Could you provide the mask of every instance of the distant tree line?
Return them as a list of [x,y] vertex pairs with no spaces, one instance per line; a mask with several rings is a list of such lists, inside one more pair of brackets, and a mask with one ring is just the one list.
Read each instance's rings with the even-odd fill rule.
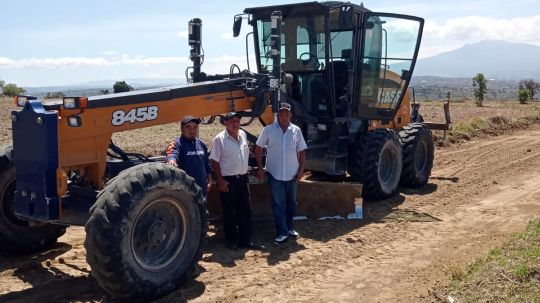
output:
[[58,99],[66,97],[64,96],[66,95],[62,92],[48,92],[45,96],[44,98],[47,99]]
[[10,83],[6,84],[4,80],[0,80],[0,94],[5,96],[12,97],[18,95],[25,94],[26,92],[27,91],[23,88],[19,87],[15,84],[14,83]]
[[[421,101],[438,100],[444,99],[447,93],[451,91],[452,100],[464,100],[471,99],[476,100],[474,91],[480,87],[472,85],[471,78],[449,78],[425,76],[412,77],[411,85],[415,90],[416,98]],[[520,80],[497,80],[489,79],[484,76],[484,80],[487,80],[484,100],[488,100],[493,101],[497,100],[501,101],[508,100],[520,100],[520,102],[538,101],[540,96],[539,92],[538,83],[532,79]]]

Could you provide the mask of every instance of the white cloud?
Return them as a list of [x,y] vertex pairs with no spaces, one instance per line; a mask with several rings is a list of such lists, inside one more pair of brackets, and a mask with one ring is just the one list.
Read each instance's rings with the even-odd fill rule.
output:
[[504,40],[509,42],[522,43],[526,43],[540,45],[540,15],[529,17],[501,18],[474,16],[451,18],[441,23],[427,21],[424,30],[424,41],[429,43],[431,50],[423,53],[436,54],[438,49],[438,53],[450,50],[468,43],[475,43],[484,40]]
[[[145,67],[175,65],[182,67],[191,66],[191,61],[186,57],[177,57],[173,56],[167,57],[148,57],[141,55],[132,56],[125,54],[120,54],[113,57],[70,57],[48,58],[38,58],[12,59],[4,57],[0,57],[0,68],[13,69],[60,69],[82,67],[93,67],[98,68],[120,66],[138,66]],[[229,69],[232,64],[238,64],[242,70],[246,68],[246,56],[241,56],[220,55],[219,57],[207,58],[203,67],[203,71],[210,74],[217,73],[228,73]],[[252,66],[255,66],[254,62],[251,62]]]
[[11,59],[3,57],[0,57],[0,68],[27,69],[41,68],[44,69],[52,69],[76,67],[101,67],[108,66],[131,65],[140,65],[144,66],[164,64],[171,64],[176,63],[185,64],[189,62],[189,59],[185,57],[147,57],[142,55],[132,56],[124,54],[117,57],[108,58],[98,57],[70,57],[48,58],[37,58]]

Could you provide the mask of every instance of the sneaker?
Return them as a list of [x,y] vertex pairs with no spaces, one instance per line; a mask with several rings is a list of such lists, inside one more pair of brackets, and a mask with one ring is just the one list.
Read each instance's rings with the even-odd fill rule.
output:
[[290,230],[288,233],[289,236],[294,238],[298,238],[300,236],[298,232],[294,230]]
[[238,245],[238,249],[242,249],[259,250],[264,250],[265,248],[264,246],[258,243],[254,242],[250,242],[248,243],[239,243]]
[[288,237],[289,236],[281,235],[275,238],[273,243],[276,245],[282,244],[283,243],[287,241]]

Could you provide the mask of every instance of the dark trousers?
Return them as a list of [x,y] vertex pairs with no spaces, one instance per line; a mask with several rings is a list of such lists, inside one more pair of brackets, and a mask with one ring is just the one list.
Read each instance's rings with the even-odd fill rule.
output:
[[288,236],[289,232],[293,230],[293,219],[296,211],[297,201],[296,203],[297,183],[295,178],[289,181],[283,181],[275,179],[270,173],[267,173],[268,183],[270,188],[272,203],[272,208],[276,230],[276,234],[279,236]]
[[251,242],[252,230],[252,222],[251,218],[252,214],[250,203],[250,197],[247,173],[246,175],[232,176],[225,176],[224,178],[228,183],[229,192],[220,192],[220,198],[222,207],[224,231],[226,241],[233,243],[248,244]]

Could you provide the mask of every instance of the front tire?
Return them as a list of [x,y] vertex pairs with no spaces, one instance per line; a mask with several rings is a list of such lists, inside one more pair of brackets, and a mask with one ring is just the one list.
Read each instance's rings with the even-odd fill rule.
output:
[[404,127],[402,131],[399,133],[403,151],[403,168],[400,182],[402,186],[412,188],[418,188],[423,186],[427,183],[430,176],[433,165],[434,155],[434,145],[431,130],[426,126],[420,123],[413,123]]
[[65,227],[61,225],[46,224],[37,222],[31,224],[30,222],[19,217],[15,213],[16,173],[15,166],[13,162],[13,151],[11,146],[6,146],[0,149],[0,253],[7,255],[15,255],[32,253],[44,250],[56,243],[57,239],[65,233]]
[[402,169],[402,153],[398,135],[394,131],[387,129],[379,129],[366,133],[358,142],[355,149],[356,154],[350,172],[352,176],[363,184],[363,197],[372,200],[380,200],[394,195],[397,191]]
[[202,192],[193,179],[181,170],[163,163],[147,163],[127,169],[110,181],[100,193],[95,204],[90,210],[91,215],[85,226],[87,236],[85,242],[87,261],[92,269],[92,274],[103,289],[116,298],[133,301],[145,301],[157,298],[167,294],[178,288],[193,272],[197,263],[201,256],[207,229]]

